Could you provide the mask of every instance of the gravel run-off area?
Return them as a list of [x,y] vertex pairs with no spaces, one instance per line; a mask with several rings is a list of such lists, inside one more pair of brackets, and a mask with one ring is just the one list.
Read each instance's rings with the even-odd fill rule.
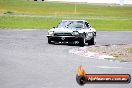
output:
[[128,61],[132,62],[132,44],[120,44],[116,45],[98,45],[88,46],[77,48],[72,49],[68,52],[75,54],[82,56],[88,57],[91,58],[95,59],[93,58],[102,59],[107,59],[112,61],[117,60],[115,61],[128,62]]

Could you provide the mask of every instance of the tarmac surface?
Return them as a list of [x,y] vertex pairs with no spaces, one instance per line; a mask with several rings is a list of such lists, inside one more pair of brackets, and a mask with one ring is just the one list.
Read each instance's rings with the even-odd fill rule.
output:
[[[83,86],[79,86],[76,81],[76,68],[81,65],[86,69],[87,73],[94,74],[119,74],[123,73],[124,74],[128,74],[132,75],[132,62],[119,62],[104,60],[96,59],[98,58],[92,59],[76,55],[69,53],[69,50],[75,48],[79,47],[80,46],[59,45],[50,45],[47,43],[47,39],[46,37],[47,31],[41,30],[0,30],[0,88],[82,88],[80,87],[87,88],[132,88],[132,83],[126,84],[87,84]],[[103,32],[97,32],[97,37],[96,41],[98,45],[115,44],[132,44],[132,32],[105,32],[101,31]],[[90,46],[85,46],[88,47]]]

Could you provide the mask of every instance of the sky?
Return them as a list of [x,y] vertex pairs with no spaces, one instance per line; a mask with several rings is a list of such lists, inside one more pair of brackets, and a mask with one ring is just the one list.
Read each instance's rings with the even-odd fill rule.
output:
[[118,3],[122,4],[124,3],[125,4],[132,4],[132,0],[47,0],[50,1],[62,1],[75,2],[82,2],[95,3],[113,3],[120,4]]

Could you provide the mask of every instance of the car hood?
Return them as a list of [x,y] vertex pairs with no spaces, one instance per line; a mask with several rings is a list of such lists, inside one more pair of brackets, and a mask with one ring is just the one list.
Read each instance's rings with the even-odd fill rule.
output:
[[[70,33],[74,31],[78,31],[79,33],[83,33],[85,29],[78,29],[66,28],[53,28],[49,30],[50,31],[48,32],[53,31],[56,33]],[[89,32],[91,32],[90,30]]]

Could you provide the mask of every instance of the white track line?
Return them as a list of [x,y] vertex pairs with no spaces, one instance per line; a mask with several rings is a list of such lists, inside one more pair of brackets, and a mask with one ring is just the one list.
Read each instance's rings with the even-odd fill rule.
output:
[[37,29],[21,29],[24,30],[39,30]]

